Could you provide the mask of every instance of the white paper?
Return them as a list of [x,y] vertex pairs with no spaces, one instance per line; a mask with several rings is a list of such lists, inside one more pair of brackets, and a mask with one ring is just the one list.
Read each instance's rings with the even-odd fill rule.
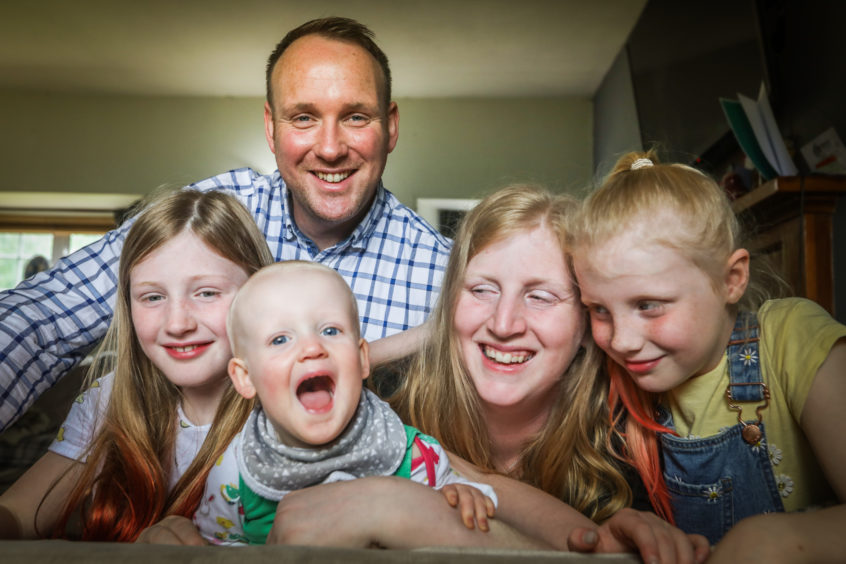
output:
[[761,150],[772,168],[781,176],[792,176],[798,174],[797,168],[790,157],[769,103],[765,86],[762,82],[757,101],[738,93],[738,100],[742,106]]
[[794,176],[798,174],[798,170],[790,156],[779,129],[770,104],[764,83],[762,82],[759,92],[758,102],[766,128],[769,134],[776,160],[775,167],[781,176]]
[[801,152],[810,170],[814,172],[833,174],[846,174],[846,149],[834,127],[830,127],[801,148]]
[[770,134],[768,130],[758,103],[754,100],[742,94],[738,93],[738,99],[748,119],[753,132],[764,155],[771,166],[779,175],[783,174],[778,164]]

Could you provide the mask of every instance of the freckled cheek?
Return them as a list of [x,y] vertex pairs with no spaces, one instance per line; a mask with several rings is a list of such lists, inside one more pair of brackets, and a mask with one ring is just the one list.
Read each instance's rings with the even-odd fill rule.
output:
[[151,312],[145,311],[140,308],[132,308],[131,311],[132,324],[135,330],[136,336],[143,346],[149,342],[154,341],[156,337],[159,328],[163,327],[163,321],[156,315]]
[[303,132],[285,131],[282,136],[276,138],[275,143],[278,152],[281,152],[286,161],[297,162],[303,158],[311,149],[315,144],[315,136],[310,132]]
[[221,307],[215,309],[212,313],[211,311],[208,320],[208,324],[214,333],[222,339],[224,339],[228,342],[228,337],[226,331],[226,321],[230,302],[225,303],[221,303]]
[[593,339],[598,346],[607,352],[609,351],[613,332],[611,323],[591,320],[591,331]]
[[490,317],[492,309],[489,305],[476,302],[469,297],[462,297],[459,300],[455,310],[454,327],[459,338],[472,336],[486,321]]
[[348,131],[346,137],[346,142],[351,149],[360,154],[366,156],[374,156],[381,153],[380,150],[386,139],[381,134],[381,129],[363,129],[365,130]]
[[680,347],[690,340],[692,335],[695,335],[695,327],[688,323],[678,323],[678,321],[670,316],[662,316],[650,321],[645,327],[646,336],[650,341],[658,343],[665,347],[675,349]]

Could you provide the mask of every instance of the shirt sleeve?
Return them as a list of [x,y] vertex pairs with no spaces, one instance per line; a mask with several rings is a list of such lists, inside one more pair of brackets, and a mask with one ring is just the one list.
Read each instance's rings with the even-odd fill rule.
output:
[[[491,499],[495,507],[499,504],[494,488],[486,484],[469,481],[454,470],[450,465],[447,453],[439,443],[430,443],[422,438],[414,443],[423,451],[418,458],[413,458],[410,480],[439,489],[448,484],[464,484],[475,488]],[[429,479],[426,460],[432,461],[434,468],[435,483],[431,484]]]
[[116,291],[119,255],[130,222],[126,223],[97,241],[62,259],[53,268],[20,283],[16,288],[0,292],[0,374],[0,430],[4,429],[22,415],[37,397],[82,360],[105,333],[111,320]]
[[846,336],[846,327],[832,318],[821,306],[810,300],[798,298],[768,301],[760,310],[761,338],[768,353],[767,358],[772,365],[764,368],[772,377],[775,384],[781,387],[792,412],[799,422],[806,400],[819,368],[826,359],[835,343]]
[[87,451],[97,432],[106,410],[112,389],[113,375],[109,374],[97,380],[86,390],[78,395],[72,403],[68,414],[48,450],[74,460],[84,462],[87,457]]

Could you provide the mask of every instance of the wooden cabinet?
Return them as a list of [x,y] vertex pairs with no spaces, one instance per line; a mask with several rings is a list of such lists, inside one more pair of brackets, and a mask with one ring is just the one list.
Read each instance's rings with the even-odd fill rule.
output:
[[[807,297],[817,302],[833,315],[835,311],[833,252],[834,248],[833,219],[839,196],[846,194],[846,176],[776,177],[735,200],[732,207],[747,227],[751,224],[755,234],[748,246],[752,253],[766,258],[791,286],[795,295]],[[846,199],[839,204],[846,205]]]

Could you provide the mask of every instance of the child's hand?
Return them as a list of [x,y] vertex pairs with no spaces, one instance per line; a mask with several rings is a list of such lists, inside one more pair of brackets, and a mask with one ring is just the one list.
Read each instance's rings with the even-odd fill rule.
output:
[[463,522],[468,529],[474,529],[475,525],[478,525],[479,530],[487,532],[489,527],[487,518],[494,516],[495,507],[493,501],[479,490],[469,485],[452,483],[444,486],[440,489],[450,506],[458,508]]

